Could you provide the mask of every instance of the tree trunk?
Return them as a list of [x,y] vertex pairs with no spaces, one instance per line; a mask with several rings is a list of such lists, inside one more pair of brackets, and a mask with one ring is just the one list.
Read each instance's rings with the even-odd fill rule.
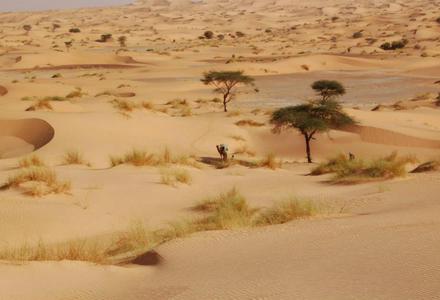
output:
[[226,94],[223,96],[223,100],[224,112],[227,112],[227,100],[228,94]]
[[306,151],[308,163],[312,163],[311,151],[310,147],[310,143],[311,137],[310,137],[306,134],[304,134],[306,145]]

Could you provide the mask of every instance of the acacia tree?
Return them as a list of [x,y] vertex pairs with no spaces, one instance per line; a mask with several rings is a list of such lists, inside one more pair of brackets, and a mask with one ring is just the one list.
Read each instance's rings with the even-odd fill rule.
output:
[[65,41],[64,43],[67,51],[68,53],[73,44],[73,41]]
[[227,104],[233,100],[236,94],[236,88],[240,85],[252,85],[255,79],[249,76],[245,75],[243,71],[210,71],[205,73],[204,72],[204,77],[200,80],[206,85],[212,85],[216,88],[214,91],[223,95],[223,100],[224,112],[227,112]]
[[120,45],[121,48],[125,48],[126,46],[127,37],[125,36],[120,36],[118,39],[118,41]]
[[279,109],[272,114],[271,122],[274,126],[273,131],[276,133],[280,133],[281,131],[293,128],[297,130],[304,136],[306,147],[307,163],[312,163],[311,149],[310,144],[316,133],[325,132],[331,129],[335,129],[354,124],[356,122],[348,115],[342,111],[342,106],[337,101],[330,99],[326,100],[321,100],[299,105],[286,107]]
[[54,32],[61,27],[61,25],[57,23],[53,23],[52,26],[52,32]]
[[321,96],[323,101],[324,101],[337,97],[344,95],[346,91],[344,87],[341,83],[337,81],[327,80],[318,80],[320,81],[316,81],[311,85],[312,89],[316,91],[319,96]]
[[32,26],[30,25],[23,25],[23,29],[25,30],[26,34],[27,35],[28,35],[32,28]]

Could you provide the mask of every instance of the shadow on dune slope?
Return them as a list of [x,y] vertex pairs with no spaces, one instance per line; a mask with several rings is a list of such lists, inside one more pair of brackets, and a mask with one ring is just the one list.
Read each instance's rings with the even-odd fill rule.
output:
[[50,124],[43,120],[39,119],[23,119],[19,120],[0,120],[0,158],[8,158],[22,155],[29,153],[38,149],[49,143],[53,138],[55,134],[55,130]]

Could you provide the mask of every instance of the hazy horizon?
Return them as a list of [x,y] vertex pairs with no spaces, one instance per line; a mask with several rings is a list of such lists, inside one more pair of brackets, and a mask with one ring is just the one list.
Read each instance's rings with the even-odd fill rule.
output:
[[22,0],[8,1],[0,0],[0,12],[19,11],[32,11],[43,10],[62,9],[66,9],[88,7],[97,7],[102,6],[117,5],[128,4],[134,2],[134,0],[83,0],[65,1],[43,0]]

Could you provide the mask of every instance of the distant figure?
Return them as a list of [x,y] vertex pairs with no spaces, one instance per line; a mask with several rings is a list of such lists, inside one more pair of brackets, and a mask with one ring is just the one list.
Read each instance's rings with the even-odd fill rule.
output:
[[349,155],[349,160],[351,161],[355,160],[355,155],[354,154],[350,152]]
[[228,159],[228,150],[229,152],[228,146],[224,144],[219,144],[221,145],[216,145],[217,150],[220,155],[220,156],[223,161],[227,161]]

